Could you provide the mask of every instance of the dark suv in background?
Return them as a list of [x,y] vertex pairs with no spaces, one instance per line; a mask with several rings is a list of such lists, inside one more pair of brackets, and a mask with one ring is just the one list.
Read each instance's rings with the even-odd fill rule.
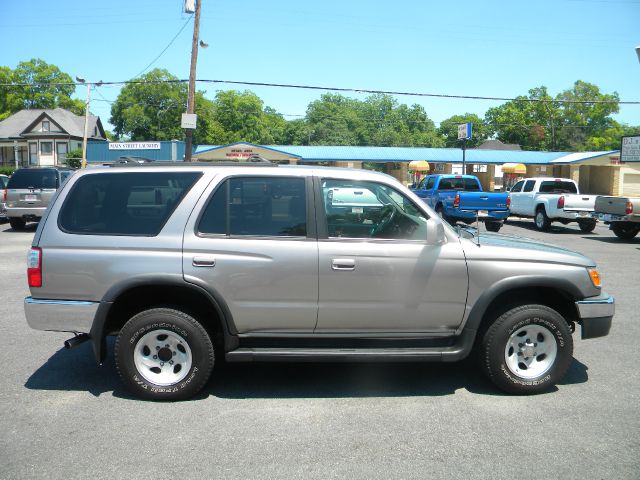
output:
[[51,199],[56,191],[73,172],[71,168],[47,167],[45,168],[30,168],[18,169],[9,179],[6,192],[6,215],[11,225],[14,230],[23,230],[28,221],[40,221]]

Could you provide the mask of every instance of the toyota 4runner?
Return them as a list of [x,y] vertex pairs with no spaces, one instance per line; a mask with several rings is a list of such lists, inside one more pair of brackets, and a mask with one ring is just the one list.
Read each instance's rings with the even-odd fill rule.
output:
[[90,340],[99,364],[106,358],[106,336],[116,335],[114,359],[122,380],[138,397],[173,400],[193,397],[208,381],[217,358],[229,361],[458,361],[476,351],[479,366],[500,389],[521,395],[547,390],[563,377],[572,359],[574,325],[580,324],[583,339],[608,335],[614,311],[614,299],[602,291],[595,263],[581,254],[531,240],[452,227],[392,177],[373,172],[331,168],[292,167],[263,164],[208,165],[183,163],[116,166],[79,171],[63,185],[38,226],[28,258],[27,278],[32,296],[25,298],[26,319],[33,329],[74,332],[66,348]]

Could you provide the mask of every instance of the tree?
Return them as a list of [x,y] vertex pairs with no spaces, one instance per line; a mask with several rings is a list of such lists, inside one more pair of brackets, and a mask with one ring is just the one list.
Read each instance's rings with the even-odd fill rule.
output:
[[500,106],[489,109],[485,115],[485,121],[487,125],[501,142],[519,144],[524,150],[554,150],[556,143],[556,130],[562,116],[558,105],[548,93],[546,87],[542,86],[528,90],[529,96],[521,96]]
[[42,109],[65,108],[79,115],[84,115],[84,103],[80,100],[71,98],[75,91],[75,86],[71,77],[60,70],[57,66],[47,63],[40,59],[31,59],[30,61],[20,62],[14,71],[7,67],[0,67],[0,83],[14,83],[18,85],[0,87],[0,120],[5,118],[22,109]]
[[248,91],[241,92],[232,90],[218,92],[212,104],[212,119],[209,133],[210,143],[218,144],[231,143],[242,141],[260,144],[270,144],[281,143],[285,136],[287,124],[283,117],[270,107],[265,107],[263,101],[255,93]]
[[461,141],[457,138],[458,130],[458,125],[470,122],[472,123],[472,138],[467,141],[466,148],[474,148],[481,144],[490,136],[491,130],[486,124],[484,120],[479,117],[476,114],[466,113],[462,115],[454,115],[442,121],[438,129],[438,133],[444,138],[445,146],[451,148],[457,148],[461,147]]

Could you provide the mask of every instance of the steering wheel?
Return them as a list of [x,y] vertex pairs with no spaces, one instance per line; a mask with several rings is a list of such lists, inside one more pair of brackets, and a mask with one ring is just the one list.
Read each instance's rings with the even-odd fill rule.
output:
[[382,211],[381,218],[377,226],[374,227],[371,231],[371,236],[373,237],[382,232],[390,225],[394,218],[396,214],[396,209],[391,205],[386,205]]

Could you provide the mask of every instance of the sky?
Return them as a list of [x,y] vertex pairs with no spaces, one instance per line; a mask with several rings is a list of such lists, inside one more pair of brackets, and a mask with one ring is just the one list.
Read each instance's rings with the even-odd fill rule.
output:
[[[577,79],[597,84],[603,93],[618,92],[621,101],[640,101],[640,62],[634,48],[640,45],[640,0],[445,1],[411,0],[378,1],[354,0],[295,1],[291,0],[201,0],[202,10],[200,36],[210,47],[199,50],[196,78],[455,95],[514,97],[544,84],[552,96],[571,87]],[[19,62],[38,57],[59,67],[63,72],[92,81],[125,81],[154,68],[164,68],[179,78],[188,78],[193,28],[192,16],[183,12],[184,0],[112,0],[100,2],[24,0],[20,1],[0,0],[0,65],[15,68]],[[218,84],[198,84],[212,99],[218,89],[251,90],[288,119],[303,117],[309,103],[319,98],[322,91]],[[469,112],[483,116],[486,110],[503,102],[491,101],[396,96],[400,103],[423,105],[431,119],[437,123],[453,115]],[[92,91],[91,111],[109,128],[110,107],[121,87],[101,86]],[[640,124],[640,105],[621,105],[616,121],[634,125]],[[86,87],[77,87],[76,97],[84,99]],[[367,94],[349,94],[363,100]]]

